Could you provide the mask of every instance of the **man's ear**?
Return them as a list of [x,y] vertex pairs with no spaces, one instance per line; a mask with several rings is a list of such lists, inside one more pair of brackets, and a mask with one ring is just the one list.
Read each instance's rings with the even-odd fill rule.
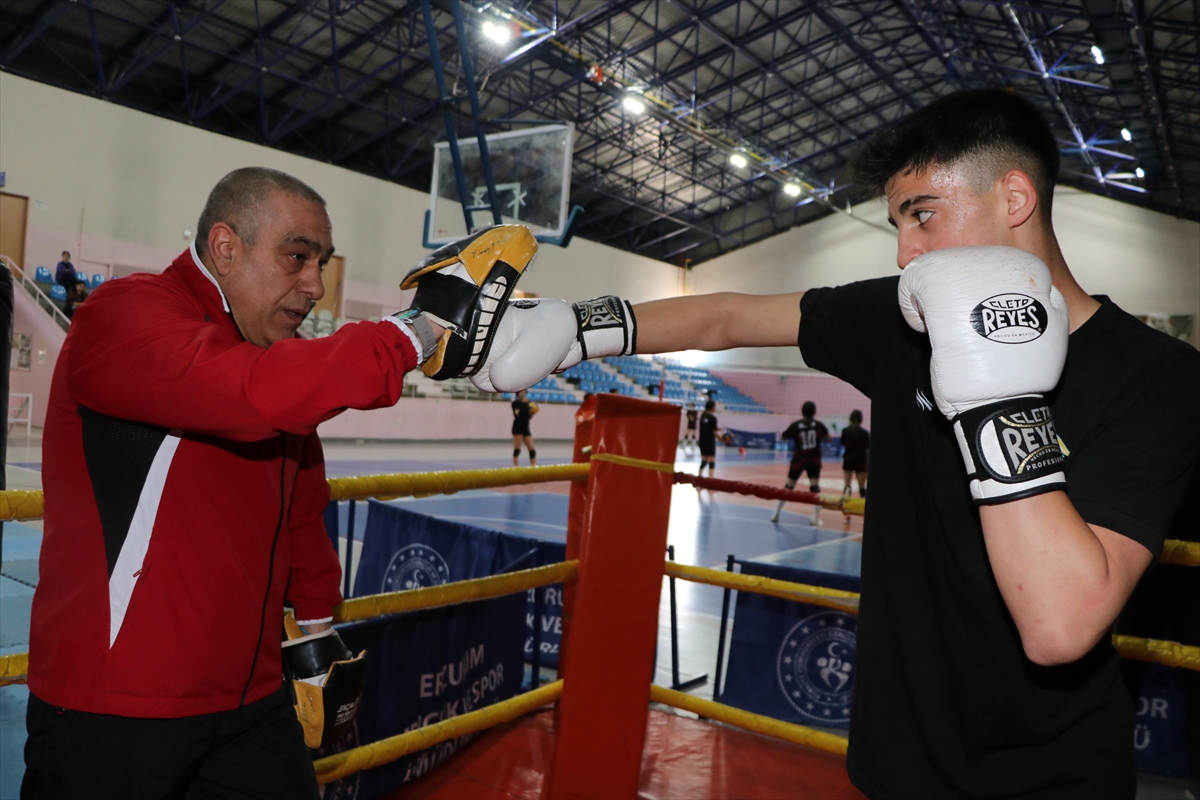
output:
[[1022,226],[1032,218],[1038,206],[1038,197],[1036,188],[1028,174],[1020,170],[1011,170],[1002,177],[1000,181],[1007,223],[1010,228],[1016,228]]
[[216,272],[222,277],[227,277],[241,252],[243,244],[237,233],[227,223],[219,222],[212,225],[208,235],[208,256],[211,261]]

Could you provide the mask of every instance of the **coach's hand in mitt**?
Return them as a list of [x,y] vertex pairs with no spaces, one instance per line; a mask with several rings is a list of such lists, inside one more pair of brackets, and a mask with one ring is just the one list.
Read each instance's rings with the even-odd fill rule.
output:
[[517,282],[536,254],[538,246],[533,233],[523,225],[510,224],[490,227],[438,249],[414,267],[400,285],[401,289],[417,289],[409,313],[418,312],[447,329],[422,365],[422,372],[436,380],[475,375],[486,361],[496,332]]

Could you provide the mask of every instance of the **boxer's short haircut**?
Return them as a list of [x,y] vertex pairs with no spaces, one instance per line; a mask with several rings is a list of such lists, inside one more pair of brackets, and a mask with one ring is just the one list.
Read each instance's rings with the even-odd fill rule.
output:
[[874,134],[854,156],[851,166],[853,179],[876,197],[884,195],[888,181],[896,175],[924,171],[931,167],[967,166],[974,168],[972,183],[976,191],[987,192],[1008,170],[1017,169],[1028,174],[1036,188],[1042,218],[1049,222],[1054,186],[1061,165],[1058,146],[1049,126],[1040,112],[1034,105],[1006,89],[990,88],[961,91],[948,95],[915,112],[899,122]]
[[207,238],[213,225],[223,222],[231,227],[246,244],[254,246],[258,230],[258,216],[253,212],[276,191],[325,206],[325,201],[318,193],[302,181],[281,171],[262,167],[248,167],[235,170],[222,178],[211,191],[197,225],[196,244],[198,254],[203,255],[207,252]]

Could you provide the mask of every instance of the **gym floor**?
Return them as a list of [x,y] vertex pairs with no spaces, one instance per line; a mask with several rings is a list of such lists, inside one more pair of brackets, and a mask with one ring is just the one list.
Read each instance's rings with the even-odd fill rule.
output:
[[[861,548],[861,518],[846,518],[839,512],[821,511],[819,526],[813,526],[810,506],[787,505],[778,524],[770,522],[775,502],[678,486],[673,491],[668,539],[681,563],[723,568],[728,553],[744,560],[765,560],[819,570],[857,575]],[[419,512],[491,529],[554,541],[565,541],[568,484],[564,482],[394,501]],[[445,443],[374,443],[333,441],[324,444],[329,476],[501,467],[511,465],[511,446],[505,442]],[[41,523],[5,523],[0,576],[0,655],[27,650],[29,610],[37,575],[37,557],[41,539]],[[679,580],[676,585],[681,679],[714,673],[722,590]],[[27,690],[24,686],[0,687],[0,798],[16,798],[23,770],[24,714]],[[730,447],[717,455],[717,477],[780,486],[786,477],[788,453],[752,450],[743,456]],[[40,465],[40,441],[9,443],[10,488],[37,484]],[[1139,785],[1138,798],[1187,798],[1189,789],[1180,783],[1144,775]],[[568,463],[571,445],[565,442],[542,442],[537,445],[540,464]],[[664,581],[659,630],[659,653],[670,653],[669,600]],[[840,493],[843,487],[840,464],[827,461],[821,482],[822,491]],[[677,469],[694,472],[698,467],[699,455],[681,449],[677,454]],[[659,657],[656,683],[671,684],[670,657]],[[357,513],[354,540],[356,559],[367,515]],[[691,690],[697,694],[712,696],[710,681]]]

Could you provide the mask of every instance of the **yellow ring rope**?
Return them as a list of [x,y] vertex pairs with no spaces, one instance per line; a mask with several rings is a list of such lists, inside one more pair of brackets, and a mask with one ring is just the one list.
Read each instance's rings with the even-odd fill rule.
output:
[[843,737],[746,711],[713,701],[707,700],[665,687],[651,684],[650,701],[692,712],[704,717],[807,747],[843,756],[847,753],[848,740]]
[[577,464],[415,473],[405,473],[334,478],[328,479],[332,500],[364,499],[370,497],[385,499],[413,496],[418,497],[454,493],[465,490],[568,480],[587,480],[589,464]]
[[1159,663],[1168,666],[1200,671],[1200,647],[1183,645],[1170,641],[1147,639],[1121,635],[1112,635],[1113,646],[1123,658]]
[[1164,548],[1160,558],[1161,563],[1195,566],[1200,566],[1200,542],[1194,542],[1168,539],[1164,543]]
[[486,577],[415,589],[365,596],[346,600],[333,609],[333,622],[338,623],[365,619],[383,615],[463,603],[510,594],[542,586],[573,580],[577,574],[579,561],[571,560],[546,566]]
[[562,695],[562,679],[504,701],[412,731],[320,759],[314,762],[318,783],[325,784],[350,774],[392,762],[406,755],[467,734],[477,732],[511,720],[531,711],[554,702]]
[[15,684],[22,684],[27,682],[28,664],[28,653],[18,653],[0,657],[0,686]]
[[777,597],[787,600],[802,602],[857,614],[860,596],[856,593],[767,578],[680,564],[666,561],[664,572],[668,576],[705,584]]
[[591,456],[591,460],[612,463],[619,465],[674,474],[675,469],[674,464],[636,458],[609,453],[598,453]]

